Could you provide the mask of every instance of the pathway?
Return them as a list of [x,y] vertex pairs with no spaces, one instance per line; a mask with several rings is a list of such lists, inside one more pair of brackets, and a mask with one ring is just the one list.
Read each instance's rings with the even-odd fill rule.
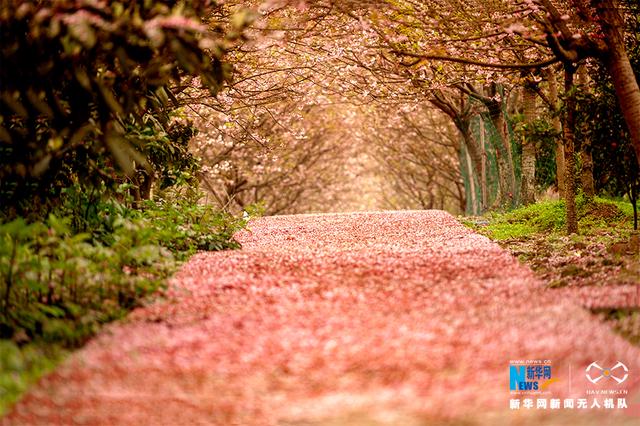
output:
[[[426,211],[268,217],[258,220],[239,236],[245,247],[240,251],[197,254],[173,279],[165,298],[132,313],[126,321],[111,325],[29,393],[4,422],[8,424],[290,425],[547,424],[637,424],[640,408],[640,350],[620,338],[578,306],[545,290],[530,271],[488,239],[472,233],[443,211]],[[509,409],[510,398],[525,400],[509,394],[509,360],[550,360],[554,379],[545,398],[582,398],[591,387],[626,389],[628,409]],[[610,367],[620,360],[630,369],[628,379],[617,387],[610,378],[594,386],[585,379],[585,369],[593,360]]]

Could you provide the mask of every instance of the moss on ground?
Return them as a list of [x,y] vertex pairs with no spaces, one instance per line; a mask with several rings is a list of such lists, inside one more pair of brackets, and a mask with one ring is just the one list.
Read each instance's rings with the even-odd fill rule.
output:
[[[565,206],[563,201],[544,201],[502,213],[490,213],[486,215],[489,225],[476,227],[477,231],[495,240],[502,240],[514,238],[529,237],[540,233],[563,234],[566,225],[565,216]],[[632,230],[633,218],[633,208],[629,202],[608,199],[597,197],[590,201],[581,196],[577,200],[577,204],[579,223],[579,235],[590,235],[598,231],[608,232],[616,229],[622,237],[628,237]]]

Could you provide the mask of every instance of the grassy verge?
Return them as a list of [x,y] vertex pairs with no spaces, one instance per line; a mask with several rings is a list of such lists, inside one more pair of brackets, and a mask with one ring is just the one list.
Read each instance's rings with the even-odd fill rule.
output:
[[82,345],[106,323],[123,317],[132,309],[145,303],[152,294],[160,297],[167,278],[191,255],[199,250],[219,250],[236,248],[240,246],[233,238],[233,234],[245,225],[247,221],[217,212],[192,200],[159,203],[149,202],[141,209],[131,209],[113,200],[91,201],[75,199],[64,208],[51,214],[43,221],[29,221],[21,217],[0,224],[0,353],[0,416],[4,413],[34,381],[54,367],[70,351]]
[[[579,196],[577,202],[579,221],[579,233],[571,236],[566,235],[564,202],[560,201],[545,201],[504,213],[490,213],[480,218],[466,218],[462,221],[480,233],[494,240],[529,266],[547,285],[551,292],[555,289],[594,286],[640,285],[640,234],[633,230],[633,210],[631,204],[624,201],[599,198],[588,200]],[[592,311],[632,343],[640,346],[640,309],[611,307]]]

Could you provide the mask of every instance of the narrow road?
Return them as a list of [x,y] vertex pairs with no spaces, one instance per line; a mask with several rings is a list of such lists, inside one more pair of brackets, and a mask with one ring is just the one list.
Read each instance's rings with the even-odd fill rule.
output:
[[[111,325],[30,392],[3,422],[7,424],[254,425],[439,425],[640,424],[640,350],[621,339],[579,306],[548,291],[528,270],[497,245],[461,226],[449,213],[425,211],[267,217],[254,222],[239,237],[245,247],[240,251],[197,254],[172,280],[164,298],[133,312],[126,321]],[[550,360],[554,380],[544,398],[582,398],[592,388],[624,390],[628,408],[547,409],[510,409],[510,399],[526,397],[509,394],[511,360]],[[620,385],[607,378],[596,386],[586,381],[585,368],[594,361],[609,367],[623,361],[630,376]]]

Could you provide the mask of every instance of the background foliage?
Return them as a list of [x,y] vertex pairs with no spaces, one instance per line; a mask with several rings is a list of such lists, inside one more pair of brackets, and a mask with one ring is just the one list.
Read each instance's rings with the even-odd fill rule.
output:
[[[185,138],[170,120],[170,112],[177,106],[171,86],[186,77],[197,78],[197,84],[215,94],[230,76],[231,67],[222,61],[226,44],[239,36],[237,32],[224,33],[215,22],[205,22],[217,6],[208,0],[183,2],[170,0],[158,1],[109,2],[64,0],[52,2],[4,0],[0,3],[0,37],[3,41],[0,63],[12,65],[0,67],[0,204],[12,206],[16,213],[33,212],[34,203],[46,204],[59,195],[61,189],[77,181],[94,184],[115,179],[120,171],[137,183],[136,169],[143,169],[146,175],[161,174],[164,181],[173,179],[166,163],[167,156],[176,157],[167,147],[183,152]],[[192,165],[173,160],[172,165],[193,169]],[[239,28],[245,22],[235,20]],[[143,154],[151,154],[151,161]],[[161,163],[162,170],[154,170]]]

